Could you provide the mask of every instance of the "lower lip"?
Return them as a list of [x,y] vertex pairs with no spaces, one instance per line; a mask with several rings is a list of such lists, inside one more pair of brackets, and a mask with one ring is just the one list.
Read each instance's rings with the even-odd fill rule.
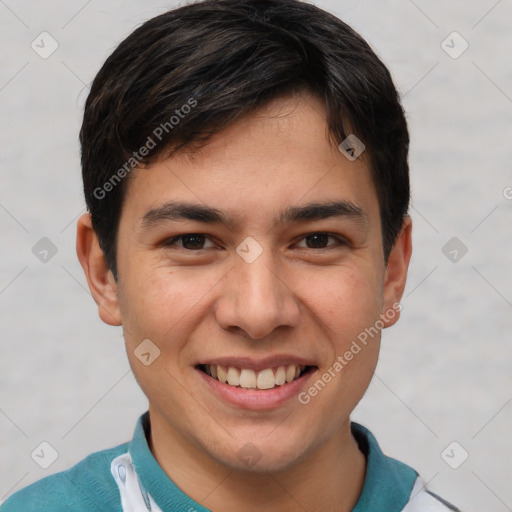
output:
[[311,369],[295,380],[268,390],[260,390],[235,387],[223,383],[209,376],[201,370],[196,368],[203,380],[215,394],[227,402],[235,406],[247,409],[256,410],[272,409],[277,408],[283,405],[289,400],[297,396],[305,385],[307,381],[316,371],[316,369]]

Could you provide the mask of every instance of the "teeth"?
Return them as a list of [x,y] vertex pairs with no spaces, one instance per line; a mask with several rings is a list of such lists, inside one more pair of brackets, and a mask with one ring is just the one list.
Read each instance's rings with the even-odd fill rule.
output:
[[257,385],[258,389],[271,389],[275,387],[276,381],[273,370],[270,368],[260,371],[258,374],[257,381]]
[[[240,377],[239,381],[242,388],[256,388],[256,375],[254,371],[250,369],[242,369],[240,373]],[[258,378],[258,383],[259,381],[259,376]]]
[[275,375],[275,379],[276,385],[281,385],[285,383],[286,381],[286,372],[284,366],[279,366],[281,367],[278,367]]
[[240,373],[238,369],[231,367],[228,368],[227,377],[227,381],[229,385],[234,386],[239,386],[240,384]]
[[251,369],[240,369],[233,367],[225,367],[218,365],[206,365],[205,370],[207,374],[223,383],[236,387],[259,389],[264,390],[269,389],[289,383],[298,378],[305,368],[305,366],[297,365],[282,366],[275,368],[269,368],[256,372]]
[[288,383],[293,381],[295,377],[295,367],[294,365],[290,365],[286,370],[285,378]]
[[[222,367],[223,366],[217,366],[217,379],[222,383],[227,383],[227,370]],[[213,365],[208,366],[211,368]]]

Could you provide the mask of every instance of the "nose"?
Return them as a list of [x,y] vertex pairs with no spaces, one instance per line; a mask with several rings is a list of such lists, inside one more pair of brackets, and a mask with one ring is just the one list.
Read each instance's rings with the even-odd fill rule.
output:
[[238,257],[232,269],[226,277],[220,297],[216,304],[215,313],[218,324],[224,329],[232,331],[241,330],[252,339],[256,340],[266,337],[279,327],[295,327],[300,321],[300,306],[299,301],[284,278],[278,275],[278,267],[265,252],[255,261],[249,263]]

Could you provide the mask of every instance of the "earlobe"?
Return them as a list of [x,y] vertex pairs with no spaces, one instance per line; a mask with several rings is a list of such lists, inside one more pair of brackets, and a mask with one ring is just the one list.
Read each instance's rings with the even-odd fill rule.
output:
[[85,274],[89,288],[94,299],[98,306],[98,310],[100,318],[109,325],[118,326],[122,324],[118,298],[118,288],[111,271],[109,270],[105,256],[100,247],[97,236],[93,228],[90,214],[86,213],[79,218],[77,225],[77,232],[76,247],[77,255]]
[[385,276],[383,299],[383,306],[381,314],[381,318],[385,327],[389,327],[395,324],[398,320],[401,308],[400,301],[404,292],[409,264],[412,252],[412,220],[408,215],[404,217],[402,227],[397,237],[388,259]]

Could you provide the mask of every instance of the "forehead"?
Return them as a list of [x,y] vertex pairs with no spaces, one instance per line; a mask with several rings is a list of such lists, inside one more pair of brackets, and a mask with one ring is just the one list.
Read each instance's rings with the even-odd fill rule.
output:
[[372,213],[377,201],[366,154],[352,161],[345,157],[329,137],[324,106],[317,98],[303,94],[279,100],[236,122],[214,136],[199,150],[190,149],[144,169],[136,169],[131,178],[125,198],[123,210],[137,211],[140,219],[150,210],[170,201],[191,201],[221,210],[228,210],[240,217],[264,217],[267,213],[275,219],[277,211],[305,203],[344,200]]

